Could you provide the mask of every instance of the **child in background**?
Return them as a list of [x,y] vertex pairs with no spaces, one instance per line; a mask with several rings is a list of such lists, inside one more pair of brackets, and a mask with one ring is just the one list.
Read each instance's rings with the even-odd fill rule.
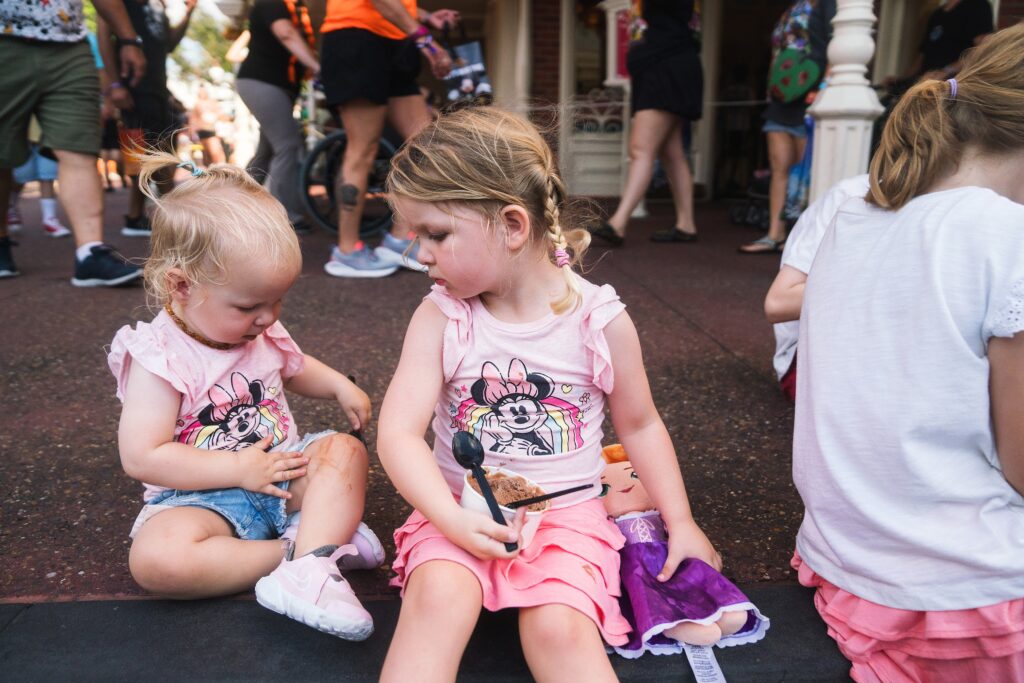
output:
[[13,171],[13,184],[7,216],[8,228],[15,232],[21,228],[23,221],[18,206],[21,192],[26,184],[38,180],[40,188],[40,205],[42,217],[42,227],[45,234],[51,237],[63,237],[71,235],[71,231],[63,225],[58,215],[58,201],[53,187],[58,174],[58,161],[44,153],[38,144],[32,144],[29,158],[24,164]]
[[[695,556],[720,569],[720,558],[691,515],[673,444],[652,401],[635,328],[611,286],[594,286],[572,271],[590,239],[584,230],[564,231],[561,218],[567,193],[547,144],[529,121],[494,108],[472,108],[442,116],[405,144],[394,159],[388,187],[396,217],[419,237],[419,258],[436,284],[411,319],[398,369],[382,406],[378,446],[381,461],[399,492],[416,510],[396,534],[395,584],[404,590],[400,617],[382,673],[382,681],[452,680],[481,609],[519,608],[520,635],[526,660],[535,680],[615,681],[604,644],[624,645],[629,627],[619,609],[619,550],[625,541],[598,498],[604,465],[601,444],[604,407],[607,400],[616,430],[668,526],[669,548],[659,581],[671,576],[682,559]],[[583,492],[553,499],[529,538],[521,533],[522,515],[509,528],[458,505],[465,471],[452,457],[452,434],[462,429],[476,434],[486,451],[485,465],[504,465],[551,492],[591,483]],[[433,449],[423,439],[429,425],[435,434]],[[518,548],[509,553],[503,543],[518,540]]]
[[790,233],[784,248],[779,272],[771,286],[765,300],[765,316],[773,325],[776,342],[776,351],[773,362],[782,391],[790,401],[795,401],[796,389],[796,362],[800,312],[806,280],[818,248],[831,222],[842,203],[851,198],[863,198],[869,190],[868,176],[865,174],[839,182],[805,210]]
[[808,273],[801,312],[794,440],[794,478],[806,508],[793,562],[802,584],[816,588],[815,604],[859,682],[978,681],[1023,681],[1024,669],[1024,402],[1024,184],[1024,23],[992,35],[964,57],[964,68],[955,79],[922,81],[906,93],[894,109],[871,164],[869,196],[840,203]]
[[[129,564],[133,577],[144,589],[168,598],[191,599],[236,593],[254,587],[260,604],[320,630],[351,640],[362,640],[372,633],[372,622],[338,569],[378,567],[384,558],[381,545],[361,522],[368,465],[366,449],[356,437],[329,432],[300,436],[283,390],[338,402],[355,430],[365,427],[372,411],[367,395],[338,372],[302,352],[278,320],[284,296],[301,271],[300,248],[281,204],[239,168],[220,164],[204,172],[192,167],[193,177],[159,199],[154,196],[152,251],[144,270],[148,291],[163,308],[152,322],[122,327],[114,338],[108,359],[123,404],[118,445],[125,472],[146,484],[145,505],[133,529]],[[140,186],[148,191],[151,175],[180,160],[170,154],[153,152],[143,156]],[[301,523],[292,514],[302,509]]]

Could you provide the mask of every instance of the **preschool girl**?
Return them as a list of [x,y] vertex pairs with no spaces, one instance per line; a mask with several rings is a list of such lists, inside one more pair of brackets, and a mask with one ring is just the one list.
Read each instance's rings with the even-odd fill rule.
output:
[[[604,409],[608,405],[617,432],[666,523],[670,545],[659,579],[667,579],[685,557],[696,557],[719,569],[720,558],[692,517],[673,445],[652,400],[635,328],[613,288],[593,285],[572,271],[588,244],[587,233],[562,227],[567,194],[548,146],[533,125],[516,115],[493,108],[474,108],[445,115],[406,143],[394,159],[388,187],[397,218],[415,232],[420,244],[419,258],[436,284],[411,319],[399,365],[381,409],[378,452],[396,488],[416,510],[396,534],[395,583],[403,592],[401,615],[382,673],[382,681],[452,681],[481,609],[518,608],[521,644],[533,678],[540,681],[615,681],[604,643],[623,646],[630,628],[619,608],[619,552],[625,540],[598,499],[604,467],[601,444]],[[554,499],[537,524],[524,522],[520,514],[509,527],[459,505],[466,471],[453,457],[452,438],[460,430],[478,437],[488,466],[503,466],[551,493],[589,484],[585,490]],[[424,439],[429,426],[435,435],[432,449]],[[517,543],[510,553],[503,543]]]

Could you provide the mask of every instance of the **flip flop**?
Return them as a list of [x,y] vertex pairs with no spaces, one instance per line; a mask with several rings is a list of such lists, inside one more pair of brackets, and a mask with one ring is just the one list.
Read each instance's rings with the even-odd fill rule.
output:
[[588,229],[591,235],[600,239],[610,246],[615,247],[623,246],[624,238],[618,234],[610,224],[606,222],[601,222],[600,224],[589,226]]
[[658,230],[651,235],[650,241],[660,243],[668,243],[672,242],[683,243],[693,242],[697,241],[698,237],[696,232],[687,232],[675,227],[671,227]]
[[[738,248],[738,252],[742,254],[773,254],[782,252],[786,240],[777,241],[766,235],[765,236],[746,244]],[[751,250],[747,247],[756,247]]]

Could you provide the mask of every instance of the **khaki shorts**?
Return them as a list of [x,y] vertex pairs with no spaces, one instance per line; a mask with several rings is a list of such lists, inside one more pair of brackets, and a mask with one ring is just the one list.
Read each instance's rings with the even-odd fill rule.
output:
[[99,75],[88,43],[60,43],[0,38],[0,169],[20,166],[29,156],[28,134],[30,119],[34,113],[42,129],[40,144],[51,149],[98,155],[101,141]]

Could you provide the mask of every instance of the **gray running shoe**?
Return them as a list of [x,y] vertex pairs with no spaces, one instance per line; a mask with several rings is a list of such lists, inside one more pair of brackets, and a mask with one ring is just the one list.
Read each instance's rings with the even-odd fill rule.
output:
[[418,272],[427,272],[427,267],[423,266],[417,259],[419,244],[413,244],[413,238],[403,239],[395,237],[386,232],[380,244],[374,251],[375,255],[383,262],[390,263]]
[[325,264],[324,269],[329,275],[336,277],[361,278],[379,278],[393,274],[399,266],[392,263],[386,263],[380,259],[360,241],[356,245],[356,249],[348,254],[344,254],[335,246],[332,251],[330,260]]

